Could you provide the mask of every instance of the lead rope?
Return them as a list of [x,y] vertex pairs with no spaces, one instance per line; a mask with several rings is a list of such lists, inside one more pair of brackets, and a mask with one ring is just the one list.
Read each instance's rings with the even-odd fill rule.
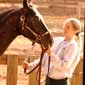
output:
[[[41,44],[41,48],[42,48],[41,57],[40,57],[40,62],[30,71],[29,72],[26,72],[26,68],[24,69],[24,72],[25,74],[29,75],[30,73],[32,73],[35,69],[38,68],[38,73],[39,73],[38,78],[39,80],[38,80],[38,85],[40,85],[42,83],[40,81],[41,80],[41,68],[42,68],[42,60],[45,52],[46,52],[47,49],[44,48],[44,46]],[[50,55],[48,59],[48,74],[49,74],[49,68],[50,68]],[[38,67],[39,67],[39,68]]]
[[42,65],[42,61],[44,54],[45,53],[47,49],[44,49],[42,43],[41,45],[42,51],[40,60],[39,69],[38,67],[39,76],[38,85],[42,84],[41,83],[40,79],[41,81],[41,71]]
[[50,65],[50,60],[51,60],[49,55],[48,62],[48,73],[49,75]]
[[28,75],[31,73],[39,66],[40,62],[32,69],[32,70],[27,73],[26,71],[26,67],[24,70],[24,73]]
[[41,73],[42,60],[45,52],[46,52],[46,49],[42,49],[42,51],[40,61],[32,70],[27,73],[26,71],[26,67],[24,70],[24,73],[28,75],[34,71],[38,66],[39,68],[38,67],[39,76],[38,85],[40,85]]
[[[40,78],[41,80],[41,70],[42,66],[41,68],[42,64],[42,59],[44,55],[44,53],[47,51],[45,50],[43,51],[42,52],[40,62],[38,70],[39,74],[39,78],[38,85],[42,84],[41,83]],[[49,55],[48,62],[48,73],[49,75],[50,65],[50,57]]]
[[43,50],[41,54],[40,62],[38,70],[39,74],[38,77],[39,75],[38,85],[40,85],[41,75],[41,73],[42,61],[44,53]]

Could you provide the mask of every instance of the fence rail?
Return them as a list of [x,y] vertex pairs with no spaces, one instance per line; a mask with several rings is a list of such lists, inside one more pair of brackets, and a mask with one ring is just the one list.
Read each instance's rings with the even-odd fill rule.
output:
[[[57,15],[55,16],[74,16],[83,17],[84,16],[85,6],[85,2],[79,2],[72,4],[74,3],[57,3],[51,2],[53,3],[48,3],[42,2],[44,3],[36,3],[36,5],[35,6],[39,8],[37,8],[41,13],[43,15],[48,15],[48,13],[51,17],[51,15],[53,16]],[[10,3],[6,2],[8,3],[0,3],[0,6],[1,10],[5,9],[8,8],[6,9],[13,7],[11,8],[15,7],[13,8],[17,7],[16,8],[18,7],[22,7],[22,4],[20,3]],[[58,11],[55,11],[56,10]]]

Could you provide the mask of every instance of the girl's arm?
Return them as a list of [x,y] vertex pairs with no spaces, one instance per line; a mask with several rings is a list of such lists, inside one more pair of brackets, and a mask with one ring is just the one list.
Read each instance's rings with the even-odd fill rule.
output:
[[[27,60],[24,61],[23,68],[25,68],[29,70],[33,69],[38,63],[39,65],[40,59],[39,57],[38,59],[37,59],[30,63],[27,62]],[[45,58],[49,58],[46,56],[49,56],[45,53],[42,60],[42,64],[43,68],[44,66],[46,62],[44,62],[48,59]]]
[[56,61],[59,66],[56,68],[60,71],[62,71],[66,69],[67,70],[68,70],[72,67],[74,70],[75,68],[78,63],[80,59],[80,55],[79,57],[80,53],[79,48],[76,46],[72,44],[72,46],[71,44],[68,50],[68,52],[66,52],[66,53],[63,57],[63,59],[60,58],[52,52],[51,53],[51,57],[53,57],[55,61]]

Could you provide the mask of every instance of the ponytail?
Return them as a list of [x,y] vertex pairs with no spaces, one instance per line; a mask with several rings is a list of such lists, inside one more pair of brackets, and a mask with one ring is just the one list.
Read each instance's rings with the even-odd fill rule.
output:
[[80,49],[81,51],[82,47],[82,44],[80,32],[76,33],[76,38],[75,39],[77,42]]

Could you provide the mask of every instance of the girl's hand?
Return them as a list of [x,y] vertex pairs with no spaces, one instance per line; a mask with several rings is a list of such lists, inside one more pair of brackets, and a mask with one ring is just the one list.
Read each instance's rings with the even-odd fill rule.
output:
[[29,64],[25,63],[23,65],[23,69],[29,69]]

